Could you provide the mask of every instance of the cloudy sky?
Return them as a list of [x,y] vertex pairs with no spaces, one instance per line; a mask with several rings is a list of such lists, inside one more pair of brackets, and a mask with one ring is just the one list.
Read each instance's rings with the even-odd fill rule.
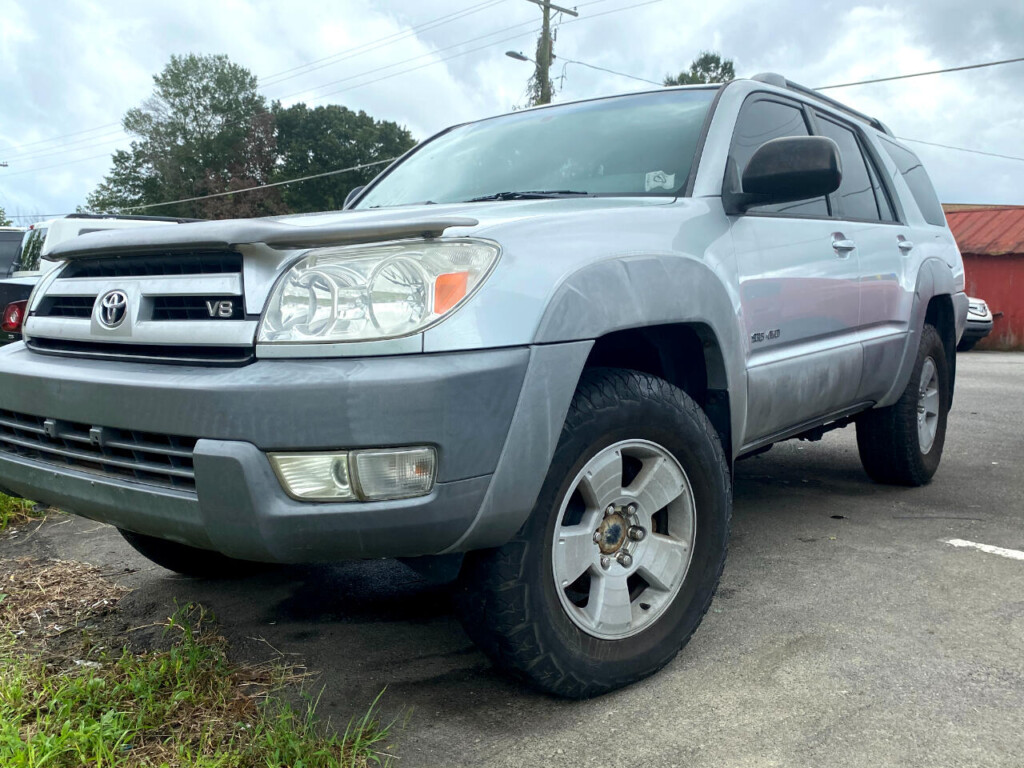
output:
[[[504,112],[522,103],[531,65],[505,57],[506,49],[533,51],[540,10],[525,0],[178,0],[0,0],[0,164],[0,203],[10,215],[31,216],[72,212],[110,169],[109,154],[129,141],[119,128],[121,115],[151,94],[153,77],[174,53],[224,53],[259,76],[265,96],[285,102],[337,103],[406,125],[419,140],[452,123]],[[575,0],[580,19],[562,19],[555,54],[654,81],[686,67],[701,49],[713,49],[734,60],[740,77],[773,70],[812,87],[1024,56],[1024,3],[1019,0],[905,0],[856,4],[826,0],[722,0],[714,4],[689,0]],[[829,94],[885,121],[899,137],[1024,157],[1024,62],[999,67],[833,90]],[[911,143],[929,169],[943,202],[1024,203],[1024,163]],[[558,101],[647,88],[641,82],[569,64]]]

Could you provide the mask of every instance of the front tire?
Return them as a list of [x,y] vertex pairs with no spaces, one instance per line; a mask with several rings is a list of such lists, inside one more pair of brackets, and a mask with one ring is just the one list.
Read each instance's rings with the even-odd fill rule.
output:
[[586,370],[571,406],[547,476],[531,516],[513,540],[498,549],[468,554],[460,579],[457,603],[464,628],[496,665],[550,694],[583,699],[610,691],[649,676],[667,664],[688,641],[709,607],[725,562],[731,507],[731,479],[719,439],[701,408],[681,390],[651,375],[616,369]]
[[207,579],[226,579],[243,577],[273,567],[268,564],[234,559],[216,552],[195,548],[175,542],[137,533],[123,529],[118,529],[123,538],[138,552],[149,560],[166,569],[188,577]]
[[916,361],[907,387],[898,401],[889,407],[870,410],[859,416],[856,423],[858,451],[865,471],[875,482],[916,487],[928,483],[937,470],[943,450],[950,399],[950,376],[945,347],[937,330],[926,323],[923,330]]

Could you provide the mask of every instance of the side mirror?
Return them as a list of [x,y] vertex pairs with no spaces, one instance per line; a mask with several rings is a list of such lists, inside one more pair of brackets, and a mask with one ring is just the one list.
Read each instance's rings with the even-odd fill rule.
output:
[[365,188],[365,185],[356,187],[349,191],[344,201],[343,210],[347,210],[353,202]]
[[830,137],[778,137],[762,144],[753,155],[742,173],[742,192],[724,193],[723,198],[727,213],[740,213],[755,205],[782,203],[814,198],[830,194],[840,187],[842,176],[841,163],[838,146]]

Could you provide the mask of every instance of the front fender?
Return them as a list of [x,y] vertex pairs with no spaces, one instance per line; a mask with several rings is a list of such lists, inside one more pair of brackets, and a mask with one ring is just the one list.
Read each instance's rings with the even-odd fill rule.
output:
[[728,287],[736,284],[736,280],[720,273],[730,269],[724,263],[714,261],[715,270],[705,260],[673,254],[624,256],[589,264],[566,276],[555,289],[538,326],[535,343],[544,344],[583,339],[596,339],[613,332],[648,326],[672,324],[699,324],[709,327],[717,340],[724,363],[724,381],[711,381],[713,388],[728,390],[734,450],[741,444],[745,431],[746,399],[747,395],[738,297]]

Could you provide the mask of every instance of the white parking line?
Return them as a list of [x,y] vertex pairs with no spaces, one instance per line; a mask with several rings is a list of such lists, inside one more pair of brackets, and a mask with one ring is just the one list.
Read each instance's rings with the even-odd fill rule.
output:
[[1024,561],[1024,551],[1016,550],[979,543],[961,539],[951,539],[944,542],[955,547],[962,547],[973,548],[991,554],[993,554],[1012,559]]

